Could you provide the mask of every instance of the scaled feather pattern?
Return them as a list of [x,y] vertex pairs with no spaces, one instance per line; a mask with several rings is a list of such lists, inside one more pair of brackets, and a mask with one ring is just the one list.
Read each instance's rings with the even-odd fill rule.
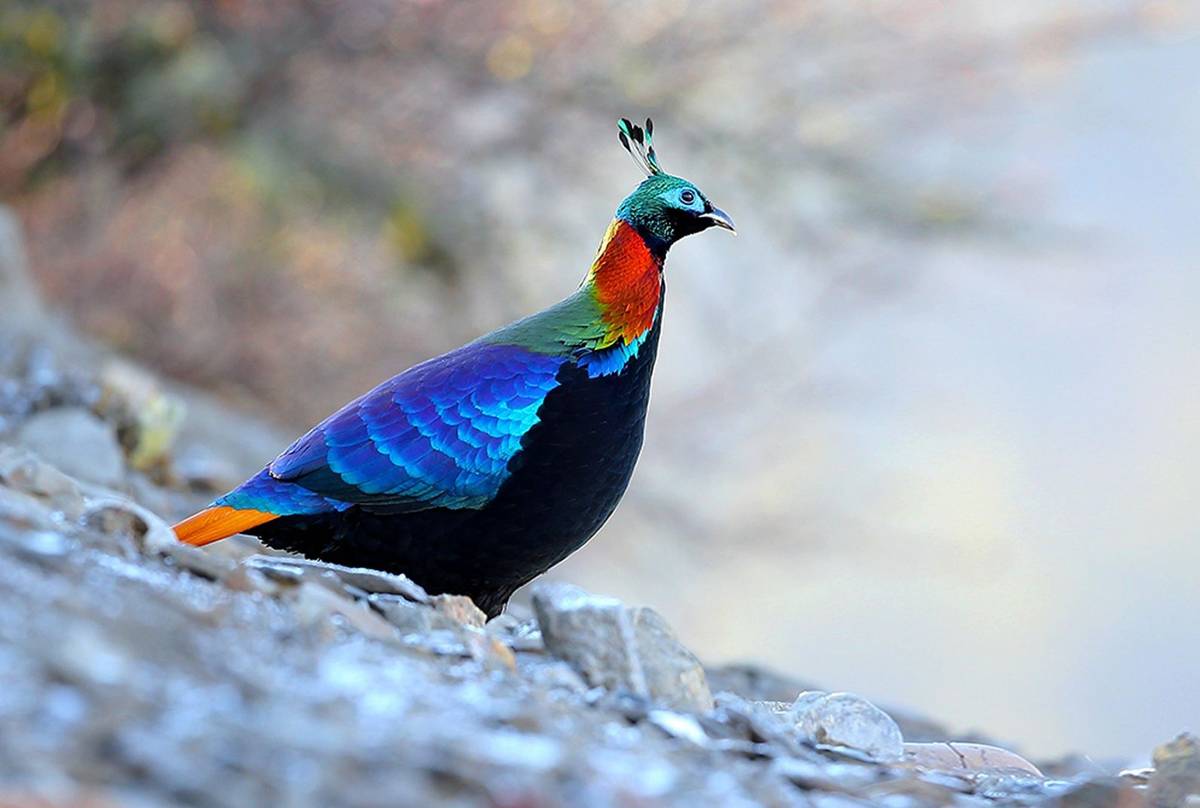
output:
[[537,413],[547,394],[557,385],[556,376],[565,357],[541,354],[519,346],[477,342],[409,369],[348,404],[307,433],[269,465],[266,471],[216,503],[239,508],[270,509],[279,514],[279,494],[286,490],[288,514],[328,512],[350,504],[393,513],[440,507],[452,509],[478,508],[493,497],[508,475],[508,463],[520,449],[522,436],[538,421]]

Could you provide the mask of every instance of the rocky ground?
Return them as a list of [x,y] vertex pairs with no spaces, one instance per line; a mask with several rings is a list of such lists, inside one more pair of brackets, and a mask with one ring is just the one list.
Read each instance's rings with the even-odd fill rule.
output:
[[22,276],[12,225],[0,215],[0,288],[4,317],[0,339],[0,805],[108,806],[657,805],[943,806],[947,805],[1180,806],[1200,804],[1200,740],[1184,735],[1155,751],[1155,769],[1120,773],[1063,763],[1038,767],[1004,749],[956,738],[935,722],[884,711],[854,695],[819,691],[788,678],[746,666],[704,667],[657,613],[556,583],[535,588],[530,612],[517,609],[490,622],[465,598],[428,595],[404,577],[326,566],[268,552],[251,539],[235,539],[202,551],[178,544],[160,516],[177,517],[235,479],[248,457],[265,457],[282,436],[84,344],[44,312]]

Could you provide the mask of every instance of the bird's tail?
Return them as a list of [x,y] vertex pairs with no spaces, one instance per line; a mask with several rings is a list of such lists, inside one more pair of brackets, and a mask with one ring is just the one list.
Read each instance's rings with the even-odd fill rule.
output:
[[179,541],[196,546],[202,546],[231,536],[278,518],[277,514],[251,509],[239,509],[224,505],[215,505],[199,512],[175,525],[173,529]]
[[201,546],[247,531],[257,526],[288,515],[325,513],[346,508],[349,504],[339,504],[301,486],[272,478],[266,468],[218,499],[209,507],[175,525],[174,530],[180,542]]

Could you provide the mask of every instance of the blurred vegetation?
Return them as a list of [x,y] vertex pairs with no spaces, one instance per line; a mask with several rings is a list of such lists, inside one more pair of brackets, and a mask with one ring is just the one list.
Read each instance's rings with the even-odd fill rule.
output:
[[[310,415],[274,395],[325,365],[354,355],[322,346],[321,329],[339,330],[337,314],[321,307],[337,301],[357,318],[386,319],[381,301],[396,297],[386,272],[363,288],[340,270],[352,252],[371,267],[427,271],[441,285],[457,282],[455,259],[430,224],[425,193],[416,193],[401,171],[380,170],[373,157],[337,148],[322,132],[289,123],[296,59],[317,52],[331,67],[360,45],[345,19],[363,21],[360,14],[323,3],[18,2],[0,10],[0,196],[22,203],[34,233],[34,261],[50,294],[69,307],[88,329],[184,378],[236,392],[241,388],[282,408],[284,418]],[[290,375],[279,362],[294,363],[296,349],[313,359]]]
[[[611,127],[616,115],[652,112],[660,123],[666,167],[689,174],[736,215],[747,235],[737,246],[739,307],[728,307],[728,280],[695,278],[679,288],[692,299],[671,310],[672,329],[707,360],[664,384],[669,407],[719,412],[729,425],[724,441],[695,447],[686,430],[670,433],[672,455],[703,464],[753,443],[758,426],[781,418],[779,392],[725,396],[725,390],[754,391],[761,377],[784,379],[790,396],[806,383],[806,347],[856,308],[894,295],[916,282],[927,244],[966,237],[1022,241],[1038,238],[1036,199],[1025,178],[953,168],[956,126],[1021,83],[1054,80],[1073,48],[1115,32],[1163,25],[1163,4],[1134,2],[1028,13],[969,3],[949,14],[939,2],[758,2],[744,9],[709,0],[625,4],[529,0],[509,4],[340,0],[285,1],[11,0],[0,12],[0,197],[16,204],[29,230],[32,264],[45,291],[89,331],[176,377],[252,402],[301,427],[383,377],[560,297],[578,278],[608,214],[637,177],[614,144]],[[727,247],[709,241],[700,261],[719,262]]]
[[[635,175],[614,179],[605,162],[579,152],[579,144],[605,142],[611,118],[645,109],[680,123],[667,126],[674,153],[707,152],[718,173],[758,194],[765,220],[782,246],[826,255],[845,240],[890,230],[904,237],[986,226],[989,197],[942,184],[915,187],[891,166],[878,141],[905,137],[891,87],[936,98],[964,78],[973,86],[996,50],[980,40],[927,48],[939,25],[936,4],[884,4],[849,13],[838,4],[763,2],[750,15],[713,2],[621,5],[530,0],[512,4],[258,1],[10,0],[0,12],[0,197],[17,202],[32,232],[33,263],[47,292],[94,333],[177,376],[269,404],[277,415],[303,423],[400,366],[554,299],[542,292],[548,263],[577,276],[611,206]],[[876,270],[853,281],[864,289],[884,290],[897,282]],[[875,60],[846,62],[845,53],[871,46]],[[572,206],[545,202],[575,196]]]
[[234,49],[221,46],[213,19],[197,19],[193,8],[178,1],[113,13],[88,13],[81,4],[28,3],[17,1],[0,12],[0,53],[5,77],[0,96],[7,122],[2,176],[6,184],[28,185],[50,172],[68,170],[88,154],[104,154],[119,159],[130,171],[171,144],[199,137],[218,137],[235,127],[247,98],[230,57]]

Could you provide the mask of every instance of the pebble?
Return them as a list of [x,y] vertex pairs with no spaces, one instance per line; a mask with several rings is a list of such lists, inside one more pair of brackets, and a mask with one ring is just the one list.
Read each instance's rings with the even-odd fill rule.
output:
[[672,737],[688,741],[698,746],[706,746],[709,739],[703,728],[694,716],[679,713],[667,710],[655,709],[648,712],[646,720]]
[[160,549],[163,555],[169,558],[181,568],[201,577],[216,581],[224,580],[239,568],[236,563],[222,556],[207,552],[198,548],[178,542],[174,542]]
[[430,601],[435,610],[458,623],[468,626],[482,629],[488,619],[483,611],[479,609],[469,597],[458,595],[449,595],[443,594],[432,597]]
[[892,718],[867,700],[853,694],[838,693],[804,692],[798,697],[791,710],[791,719],[797,732],[819,746],[844,747],[865,753],[875,759],[883,761],[898,761],[904,757],[904,741],[898,726]]
[[82,516],[83,522],[93,527],[102,522],[107,532],[121,532],[131,536],[140,551],[145,552],[175,551],[179,543],[172,529],[160,517],[138,504],[122,497],[112,496],[89,501]]

